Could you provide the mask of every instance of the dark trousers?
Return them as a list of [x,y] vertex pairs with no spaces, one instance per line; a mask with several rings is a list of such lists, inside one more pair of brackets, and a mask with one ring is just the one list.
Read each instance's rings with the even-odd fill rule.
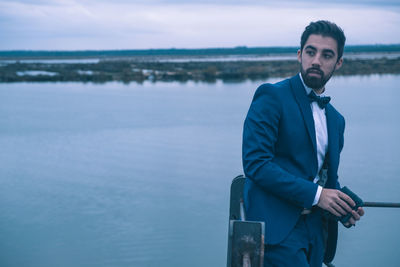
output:
[[282,242],[276,245],[265,245],[264,263],[264,267],[321,267],[322,265],[324,254],[323,232],[322,225],[321,216],[319,212],[314,212],[307,215],[301,215],[293,230],[289,234]]

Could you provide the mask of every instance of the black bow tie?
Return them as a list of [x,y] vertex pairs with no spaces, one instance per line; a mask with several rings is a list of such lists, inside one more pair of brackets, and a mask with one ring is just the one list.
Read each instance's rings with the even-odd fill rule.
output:
[[323,109],[324,109],[329,102],[331,98],[329,96],[323,97],[318,96],[313,92],[315,91],[311,91],[308,95],[310,102],[312,102],[316,101],[320,108]]

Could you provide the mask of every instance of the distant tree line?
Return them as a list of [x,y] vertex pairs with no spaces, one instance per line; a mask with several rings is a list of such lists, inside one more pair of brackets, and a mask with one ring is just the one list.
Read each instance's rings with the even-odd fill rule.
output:
[[[193,49],[183,49],[177,48],[165,49],[121,50],[93,50],[71,51],[34,51],[26,50],[4,51],[0,51],[0,59],[45,58],[97,58],[120,57],[149,56],[195,56],[238,55],[286,54],[291,53],[296,53],[299,47],[253,47],[239,46],[232,48],[215,48]],[[350,45],[345,47],[345,52],[352,52],[356,53],[369,52],[400,52],[400,44],[382,45],[384,44],[377,44],[375,45]]]

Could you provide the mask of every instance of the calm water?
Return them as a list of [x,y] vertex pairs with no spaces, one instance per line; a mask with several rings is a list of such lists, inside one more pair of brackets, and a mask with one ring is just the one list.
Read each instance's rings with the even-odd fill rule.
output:
[[[231,84],[180,83],[132,84],[109,83],[101,85],[73,83],[0,84],[0,267],[130,266],[167,267],[173,266],[216,267],[226,266],[229,186],[233,177],[241,173],[241,138],[242,124],[255,89],[260,81]],[[346,133],[340,173],[342,185],[347,185],[367,201],[400,201],[400,112],[398,107],[400,75],[338,77],[331,81],[327,92],[333,97],[333,103],[346,117]],[[368,208],[365,218],[353,229],[340,228],[340,239],[335,266],[376,266],[395,267],[400,265],[400,210]]]

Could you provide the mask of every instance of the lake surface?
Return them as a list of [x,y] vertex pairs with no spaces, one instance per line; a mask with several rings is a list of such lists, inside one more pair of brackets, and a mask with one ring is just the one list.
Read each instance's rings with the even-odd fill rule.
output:
[[[121,83],[92,84],[74,83],[28,83],[0,84],[0,266],[9,267],[131,266],[164,267],[188,266],[199,267],[218,267],[226,265],[229,198],[229,185],[235,176],[242,173],[241,158],[241,142],[242,124],[256,87],[262,82],[249,82],[240,83],[150,83],[125,85]],[[339,175],[342,185],[347,185],[366,201],[400,201],[400,112],[398,107],[400,75],[343,76],[332,79],[326,92],[333,97],[332,102],[346,118],[345,146],[342,155]],[[400,209],[366,208],[366,216],[352,229],[340,228],[339,245],[334,263],[338,266],[374,266],[397,267],[400,262]],[[280,79],[272,79],[267,82],[274,82]]]

